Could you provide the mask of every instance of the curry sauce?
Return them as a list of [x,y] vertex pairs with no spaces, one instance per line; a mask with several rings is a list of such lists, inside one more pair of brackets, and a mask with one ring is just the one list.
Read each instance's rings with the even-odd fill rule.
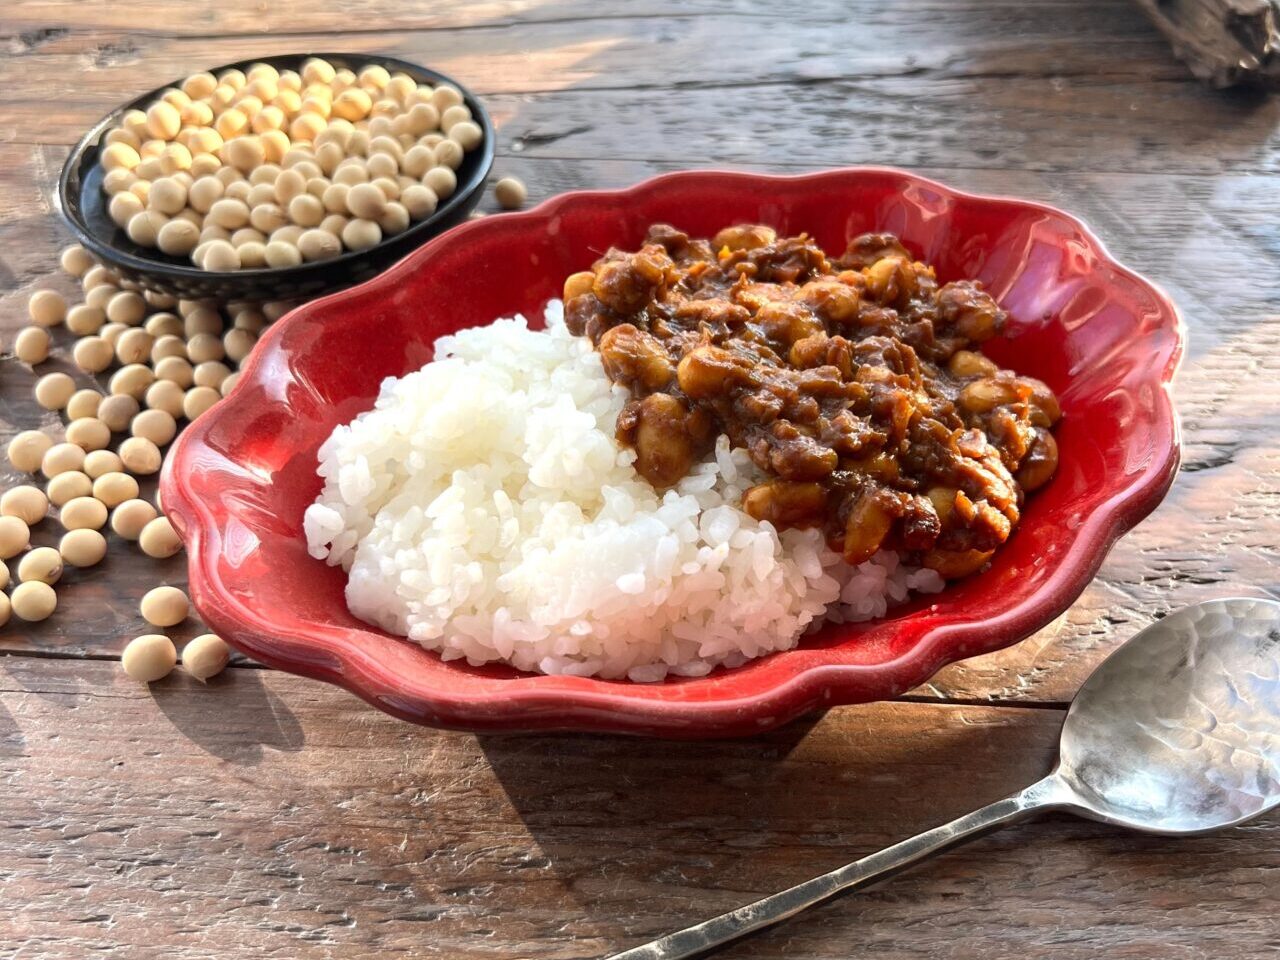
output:
[[974,348],[1001,332],[1007,316],[978,282],[963,280],[939,285],[933,267],[915,260],[893,234],[866,234],[856,238],[833,260],[805,234],[781,239],[766,225],[733,225],[706,241],[659,223],[634,253],[612,249],[588,271],[570,276],[565,285],[565,317],[570,330],[593,340],[608,376],[633,394],[616,423],[619,439],[635,449],[637,471],[658,489],[676,484],[724,432],[770,478],[744,493],[744,510],[779,527],[816,525],[850,564],[865,561],[881,548],[894,549],[950,579],[981,568],[1018,523],[1024,495],[1050,480],[1059,457],[1051,429],[1061,415],[1057,398],[1043,382],[1001,368]]

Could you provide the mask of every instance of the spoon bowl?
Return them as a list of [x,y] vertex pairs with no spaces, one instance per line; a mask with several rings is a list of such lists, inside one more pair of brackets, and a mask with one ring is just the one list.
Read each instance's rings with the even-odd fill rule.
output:
[[1236,598],[1210,601],[1176,611],[1128,641],[1092,674],[1074,699],[1062,730],[1057,778],[1070,789],[1077,812],[1094,819],[1159,834],[1198,834],[1242,823],[1280,805],[1280,603],[1271,600]]

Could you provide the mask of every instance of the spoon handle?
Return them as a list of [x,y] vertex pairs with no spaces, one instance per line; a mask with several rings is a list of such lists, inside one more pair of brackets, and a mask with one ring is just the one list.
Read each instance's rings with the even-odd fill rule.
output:
[[1021,819],[1044,807],[1060,806],[1056,780],[1052,776],[1020,792],[837,869],[704,922],[614,955],[607,960],[687,960],[760,930],[847,891],[857,889],[890,876],[930,856],[985,833]]

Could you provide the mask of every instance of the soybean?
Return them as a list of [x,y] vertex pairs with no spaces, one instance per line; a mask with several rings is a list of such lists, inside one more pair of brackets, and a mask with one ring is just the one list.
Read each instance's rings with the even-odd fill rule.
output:
[[140,601],[140,611],[144,619],[152,625],[163,627],[175,626],[185,620],[189,612],[189,602],[186,596],[180,589],[170,586],[161,586],[148,591]]
[[60,508],[75,499],[91,496],[92,490],[92,479],[83,470],[74,470],[61,473],[51,479],[45,488],[49,501],[55,506]]
[[121,472],[110,472],[101,475],[93,481],[92,495],[108,508],[114,508],[127,501],[139,498],[139,486],[137,480],[128,474]]
[[52,587],[42,581],[35,580],[19,584],[14,590],[11,597],[12,612],[21,619],[30,622],[40,622],[50,617],[57,607],[57,597]]
[[18,565],[18,577],[21,582],[39,582],[52,586],[60,579],[63,571],[63,559],[58,550],[50,547],[39,547],[24,555]]
[[7,448],[7,455],[13,467],[20,472],[33,473],[40,471],[44,456],[54,444],[54,440],[42,432],[34,430],[27,430],[19,433],[11,440]]
[[0,516],[0,559],[8,559],[17,555],[27,548],[30,540],[30,531],[28,525],[20,518],[13,516]]
[[32,526],[44,519],[48,509],[49,502],[45,493],[35,486],[22,485],[10,489],[0,496],[0,515],[16,517],[28,526]]
[[100,562],[105,556],[107,545],[106,539],[98,530],[83,528],[67,532],[59,542],[59,551],[65,563],[78,568],[90,567]]
[[111,513],[111,529],[119,536],[127,540],[138,540],[147,525],[158,517],[158,512],[154,506],[142,499],[132,499],[119,504]]
[[162,679],[172,671],[177,662],[177,653],[174,644],[168,637],[157,634],[138,636],[127,644],[122,654],[122,668],[131,679],[144,683],[150,683]]
[[160,516],[149,522],[143,529],[138,539],[143,552],[152,557],[161,559],[173,556],[181,549],[181,542],[167,517]]
[[30,326],[20,331],[15,340],[14,347],[14,355],[22,362],[33,365],[44,362],[48,357],[51,339],[46,328],[35,326]]

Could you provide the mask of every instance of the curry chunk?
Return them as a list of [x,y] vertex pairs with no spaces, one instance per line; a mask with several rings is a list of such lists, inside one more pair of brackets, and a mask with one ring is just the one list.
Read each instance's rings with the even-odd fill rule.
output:
[[848,245],[840,260],[843,265],[856,269],[863,269],[887,257],[900,257],[910,259],[910,255],[898,238],[890,233],[867,233],[854,238]]
[[897,517],[899,505],[891,495],[881,488],[865,487],[854,501],[846,522],[843,543],[843,557],[848,564],[858,564],[870,559],[883,545]]
[[734,388],[752,385],[755,381],[752,363],[747,359],[711,345],[701,345],[688,352],[681,360],[677,370],[680,389],[691,399],[710,399],[723,395]]
[[648,391],[662,390],[675,378],[675,367],[669,355],[656,338],[626,322],[609,329],[601,336],[598,347],[605,370],[611,380],[629,387],[638,385]]
[[861,300],[860,288],[834,279],[811,280],[799,289],[799,294],[811,308],[813,313],[838,327],[857,322]]
[[863,272],[865,277],[867,295],[876,302],[889,307],[901,306],[908,302],[918,289],[916,273],[911,261],[904,256],[887,256],[868,266]]
[[649,303],[666,280],[668,271],[673,265],[665,250],[653,244],[634,254],[618,254],[612,259],[606,259],[595,272],[593,293],[603,305],[618,314],[634,313]]
[[941,326],[954,328],[956,332],[973,343],[982,343],[999,333],[1002,329],[1006,320],[1006,314],[980,285],[972,281],[957,281],[943,286],[936,295],[937,316]]
[[828,491],[822,484],[815,482],[803,482],[772,480],[753,487],[744,493],[742,504],[744,510],[755,519],[769,522],[780,528],[820,524],[824,521]]
[[794,301],[774,300],[763,303],[756,311],[755,318],[761,329],[770,339],[779,343],[792,344],[807,337],[825,333],[825,327],[808,305]]
[[635,423],[632,441],[636,454],[636,470],[656,488],[664,489],[673,485],[685,476],[701,451],[701,445],[695,435],[698,431],[694,416],[684,403],[670,394],[652,393],[640,402],[635,413]]
[[731,251],[756,249],[770,245],[777,239],[776,231],[769,227],[761,225],[739,225],[726,228],[717,233],[713,240],[713,245],[717,250],[726,249]]

